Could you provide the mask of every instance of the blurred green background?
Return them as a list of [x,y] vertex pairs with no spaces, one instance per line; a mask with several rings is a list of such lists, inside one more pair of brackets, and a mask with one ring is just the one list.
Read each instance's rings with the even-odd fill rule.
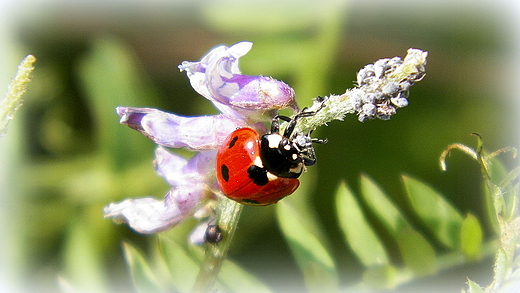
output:
[[[457,142],[475,146],[475,139],[469,134],[476,131],[483,136],[486,149],[493,150],[506,146],[519,147],[518,122],[519,39],[518,4],[512,1],[113,1],[101,2],[73,1],[5,1],[0,3],[0,84],[8,84],[20,60],[29,53],[37,56],[36,69],[22,108],[12,123],[7,136],[0,138],[0,188],[2,235],[0,285],[14,292],[56,292],[58,275],[82,288],[127,288],[130,284],[121,249],[121,240],[129,241],[146,251],[157,242],[155,237],[136,234],[126,226],[103,219],[102,208],[110,202],[147,195],[163,197],[169,187],[154,174],[152,163],[154,144],[142,135],[120,124],[114,110],[116,106],[153,107],[184,115],[216,114],[211,104],[192,89],[187,77],[176,68],[183,60],[196,61],[214,46],[248,40],[254,43],[253,50],[240,61],[243,74],[272,76],[294,87],[301,106],[309,105],[312,97],[339,94],[354,86],[358,69],[381,58],[404,57],[408,48],[418,48],[429,52],[426,78],[411,89],[408,107],[399,110],[391,120],[360,123],[354,115],[317,130],[314,136],[328,138],[329,144],[315,146],[319,163],[301,178],[312,183],[312,195],[308,196],[333,250],[345,284],[359,277],[359,265],[342,243],[335,217],[331,215],[334,192],[342,179],[356,190],[360,174],[367,174],[380,184],[406,212],[400,175],[409,174],[431,184],[463,213],[470,212],[483,218],[484,210],[478,166],[464,155],[455,152],[448,160],[448,172],[440,172],[438,157],[447,145]],[[302,278],[275,221],[273,207],[245,207],[230,257],[280,292],[300,282]],[[489,283],[492,275],[491,259],[426,279],[401,289],[425,288],[442,280],[447,287],[457,291],[464,286],[466,275],[483,284]],[[189,221],[167,233],[175,239],[185,239],[196,221]]]

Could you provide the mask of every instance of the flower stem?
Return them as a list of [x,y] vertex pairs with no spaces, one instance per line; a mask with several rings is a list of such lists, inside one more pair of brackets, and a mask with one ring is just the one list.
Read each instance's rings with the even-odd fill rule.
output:
[[221,242],[215,244],[207,243],[207,247],[204,260],[201,265],[200,270],[194,285],[192,292],[195,293],[209,292],[213,287],[223,262],[225,259],[238,223],[243,206],[243,205],[224,197],[220,197],[217,209],[217,219],[216,223],[220,228],[224,238]]
[[19,108],[22,104],[22,96],[26,91],[28,83],[31,81],[31,74],[34,68],[33,64],[37,59],[33,56],[28,54],[21,62],[18,67],[16,75],[8,87],[8,91],[4,99],[0,103],[0,136],[4,135],[6,134],[8,125],[14,114]]

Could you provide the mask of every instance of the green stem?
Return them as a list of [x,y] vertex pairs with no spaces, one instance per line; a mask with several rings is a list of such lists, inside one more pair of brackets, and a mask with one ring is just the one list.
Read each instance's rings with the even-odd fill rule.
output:
[[212,244],[208,243],[204,259],[202,263],[194,286],[192,292],[197,293],[210,292],[213,287],[223,262],[225,259],[228,251],[239,220],[243,205],[223,197],[220,197],[217,209],[217,219],[216,223],[222,231],[224,237],[222,241],[216,244]]
[[500,248],[496,256],[494,268],[495,273],[493,283],[487,288],[496,293],[510,277],[513,267],[513,262],[515,258],[515,253],[518,242],[518,233],[513,225],[506,217],[506,203],[504,199],[505,190],[504,186],[497,185],[492,182],[490,172],[488,168],[491,158],[497,154],[511,149],[506,148],[498,150],[491,155],[484,156],[482,151],[483,147],[482,137],[478,134],[474,133],[478,140],[476,151],[478,160],[483,178],[491,196],[494,209],[500,230],[499,242]]
[[36,60],[35,56],[29,55],[20,62],[16,75],[8,87],[8,91],[4,99],[0,103],[0,136],[6,134],[8,125],[13,116],[22,104],[22,95],[26,92],[28,83],[31,81],[31,74],[34,68],[33,64]]

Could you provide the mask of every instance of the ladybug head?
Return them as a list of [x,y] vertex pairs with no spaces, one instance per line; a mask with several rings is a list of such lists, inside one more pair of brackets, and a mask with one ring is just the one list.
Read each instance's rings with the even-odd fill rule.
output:
[[[303,171],[305,166],[313,166],[316,162],[316,157],[312,143],[326,143],[326,140],[310,138],[310,133],[306,134],[297,132],[294,132],[298,119],[315,115],[318,111],[305,111],[305,109],[292,118],[281,116],[274,117],[271,127],[271,133],[262,136],[260,142],[260,156],[265,169],[269,172],[279,177],[292,178],[298,178]],[[279,131],[279,119],[289,123],[282,135]]]

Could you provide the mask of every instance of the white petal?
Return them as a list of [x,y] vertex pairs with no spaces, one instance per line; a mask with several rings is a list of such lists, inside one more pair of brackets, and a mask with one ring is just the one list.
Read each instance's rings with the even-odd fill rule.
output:
[[147,196],[146,198],[130,199],[117,203],[113,203],[104,208],[105,217],[112,217],[114,221],[120,223],[124,222],[128,223],[131,228],[138,232],[148,234],[165,230],[182,221],[185,217],[175,205],[165,206],[164,202]]

